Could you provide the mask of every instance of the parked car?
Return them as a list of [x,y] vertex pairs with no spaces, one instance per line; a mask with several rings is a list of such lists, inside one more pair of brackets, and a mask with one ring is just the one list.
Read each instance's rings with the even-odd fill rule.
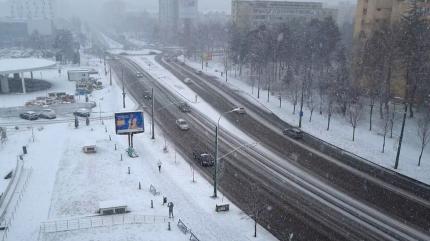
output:
[[180,130],[184,130],[185,131],[190,129],[190,128],[187,122],[185,121],[187,120],[182,119],[178,119],[177,121],[176,119],[176,124]]
[[36,112],[32,111],[27,111],[25,112],[20,114],[20,116],[22,119],[31,120],[36,120],[40,117],[39,116]]
[[303,137],[303,131],[297,128],[288,128],[283,130],[283,134],[293,138],[296,139],[302,139]]
[[144,77],[143,73],[139,72],[137,72],[136,75],[137,78],[143,78]]
[[84,117],[90,117],[90,110],[85,108],[82,108],[77,110],[73,113],[75,116]]
[[193,151],[193,158],[199,162],[201,166],[206,167],[213,166],[215,162],[215,161],[214,157],[210,154],[206,152]]
[[56,114],[54,110],[50,109],[46,109],[42,110],[39,114],[39,117],[45,119],[54,119],[56,118]]
[[191,84],[192,82],[190,78],[185,78],[183,82],[186,84]]
[[181,112],[187,113],[191,111],[191,107],[185,102],[183,102],[179,104],[178,108],[179,108]]

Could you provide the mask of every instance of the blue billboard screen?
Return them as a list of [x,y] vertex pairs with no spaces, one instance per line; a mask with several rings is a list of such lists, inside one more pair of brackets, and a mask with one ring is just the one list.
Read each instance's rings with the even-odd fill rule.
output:
[[144,119],[143,112],[127,112],[125,113],[115,113],[115,119],[116,133],[120,135],[125,134],[137,133],[141,133],[144,132]]

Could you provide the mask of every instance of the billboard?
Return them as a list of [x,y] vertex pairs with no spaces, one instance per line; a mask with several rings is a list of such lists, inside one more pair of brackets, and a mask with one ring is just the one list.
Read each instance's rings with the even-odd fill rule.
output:
[[197,18],[198,12],[198,0],[179,0],[179,18],[182,19],[193,19]]
[[144,119],[143,112],[124,112],[122,113],[115,113],[115,120],[116,134],[121,135],[125,135],[135,133],[140,133],[144,132]]

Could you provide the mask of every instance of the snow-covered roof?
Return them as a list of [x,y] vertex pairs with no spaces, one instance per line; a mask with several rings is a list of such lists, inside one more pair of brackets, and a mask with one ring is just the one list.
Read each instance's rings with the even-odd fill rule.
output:
[[121,207],[127,207],[126,203],[124,201],[120,200],[110,200],[108,201],[101,201],[99,204],[99,208],[102,209],[114,208]]
[[45,59],[37,58],[15,58],[11,59],[0,59],[0,74],[10,74],[14,73],[27,72],[41,70],[49,68],[56,66],[56,62]]

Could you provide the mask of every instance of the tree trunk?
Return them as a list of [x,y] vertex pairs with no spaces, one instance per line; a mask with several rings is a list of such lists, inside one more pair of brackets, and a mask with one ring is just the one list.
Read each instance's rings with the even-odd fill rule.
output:
[[426,145],[422,145],[420,154],[419,159],[418,166],[422,165],[421,164],[421,161],[423,153],[425,146]]
[[295,102],[294,101],[293,108],[293,115],[295,115],[296,107],[297,103]]
[[372,131],[372,123],[373,111],[374,105],[373,104],[369,107],[371,107],[370,112],[370,126],[369,131]]
[[353,136],[352,140],[354,143],[355,139],[355,133],[356,127],[353,127]]
[[386,152],[385,151],[386,139],[386,134],[384,134],[383,138],[383,142],[382,153]]
[[411,103],[409,105],[409,118],[413,118],[414,117],[413,104],[411,100]]
[[309,122],[312,122],[312,118],[314,110],[315,109],[311,109],[310,115]]
[[331,114],[331,113],[329,113],[328,118],[327,130],[328,132],[330,128]]

